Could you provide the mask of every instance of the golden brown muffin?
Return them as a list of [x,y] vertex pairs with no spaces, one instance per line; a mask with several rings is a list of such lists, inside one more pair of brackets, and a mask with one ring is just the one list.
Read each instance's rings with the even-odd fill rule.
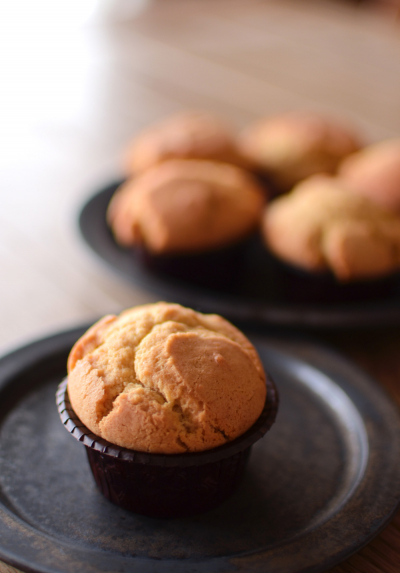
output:
[[171,117],[152,126],[139,133],[128,147],[124,159],[124,170],[127,175],[138,174],[166,160],[177,158],[186,159],[206,159],[224,162],[242,166],[245,162],[237,148],[234,136],[223,122],[204,112],[186,112]]
[[333,173],[342,159],[349,154],[357,151],[360,147],[358,138],[351,129],[331,119],[308,112],[293,112],[261,120],[244,132],[239,141],[239,146],[244,156],[257,168],[266,173],[281,190],[287,190],[302,179],[320,172]]
[[379,277],[394,272],[400,268],[400,217],[393,213],[380,208],[366,198],[349,192],[338,179],[320,175],[301,182],[292,192],[273,201],[265,213],[263,224],[263,232],[266,243],[273,253],[287,262],[309,271],[325,271],[330,269],[340,281]]
[[367,197],[381,206],[385,208],[400,212],[400,139],[394,139],[385,141],[369,146],[345,159],[341,165],[339,171],[339,175],[345,185],[351,190]]
[[134,450],[167,454],[207,450],[223,444],[239,436],[252,426],[262,412],[266,397],[265,374],[256,350],[246,337],[230,323],[218,315],[204,315],[176,304],[158,303],[129,309],[118,316],[106,316],[89,329],[73,347],[68,360],[68,392],[72,407],[82,422],[95,434],[117,445]]
[[117,193],[111,201],[108,211],[108,221],[118,242],[123,245],[143,244],[147,250],[154,254],[202,252],[216,248],[224,247],[239,241],[256,229],[260,222],[265,198],[261,189],[248,173],[232,165],[200,160],[172,160],[156,166],[139,177],[127,182]]

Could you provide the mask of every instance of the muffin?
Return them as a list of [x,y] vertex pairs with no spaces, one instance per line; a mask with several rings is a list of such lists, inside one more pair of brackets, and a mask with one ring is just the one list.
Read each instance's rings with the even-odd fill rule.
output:
[[389,275],[400,269],[400,216],[379,207],[366,198],[350,192],[341,181],[332,177],[319,175],[301,182],[292,192],[273,201],[265,213],[263,224],[263,235],[267,246],[277,257],[289,264],[312,273],[322,273],[330,270],[339,282],[374,279]]
[[144,244],[149,251],[156,254],[191,252],[199,252],[221,247],[236,242],[252,232],[258,225],[265,200],[261,190],[251,176],[244,171],[231,165],[199,160],[171,160],[153,168],[140,177],[129,181],[121,187],[112,200],[109,207],[107,217],[112,230],[118,243],[124,246]]
[[242,475],[251,445],[267,431],[275,419],[277,404],[276,390],[264,372],[262,364],[254,347],[242,333],[220,316],[202,314],[176,304],[158,303],[129,309],[118,316],[106,316],[89,329],[75,344],[68,359],[68,385],[61,384],[57,399],[62,420],[71,433],[86,445],[90,464],[97,484],[106,497],[125,508],[150,515],[176,516],[205,510],[219,503],[234,491]]
[[139,133],[129,145],[126,151],[123,164],[125,173],[129,176],[139,174],[164,161],[175,158],[186,159],[204,159],[244,166],[245,161],[239,152],[233,135],[228,127],[218,119],[204,112],[184,112],[157,123]]
[[352,129],[334,120],[309,112],[292,112],[261,120],[245,131],[240,138],[239,145],[242,153],[256,169],[266,174],[271,180],[278,192],[287,191],[299,181],[319,172],[333,173],[342,159],[360,148],[359,138]]
[[121,447],[154,453],[173,453],[201,451],[219,446],[245,432],[259,417],[264,406],[266,394],[265,376],[261,362],[253,346],[235,327],[217,315],[204,315],[177,305],[161,303],[129,309],[119,316],[109,316],[94,325],[74,346],[68,360],[68,391],[73,409],[84,424],[97,435]]
[[347,157],[340,166],[339,175],[343,182],[343,184],[351,190],[375,202],[382,207],[400,213],[400,139],[392,139],[369,146],[358,152]]
[[203,281],[206,286],[215,286],[224,281],[233,279],[233,275],[239,271],[239,262],[244,242],[257,230],[260,223],[265,199],[263,192],[251,175],[236,166],[208,161],[196,160],[170,160],[154,167],[141,176],[128,182],[120,188],[110,203],[107,218],[117,242],[124,246],[136,246],[136,256],[151,269],[196,282]]

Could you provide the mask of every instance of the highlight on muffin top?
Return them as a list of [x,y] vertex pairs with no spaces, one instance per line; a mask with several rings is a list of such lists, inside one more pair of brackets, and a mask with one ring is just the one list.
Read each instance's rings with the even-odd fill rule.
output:
[[219,315],[205,315],[179,305],[161,302],[128,309],[118,316],[106,316],[90,328],[77,342],[72,349],[68,361],[68,392],[72,407],[80,419],[93,433],[119,446],[139,451],[169,454],[207,450],[221,445],[241,435],[252,426],[262,412],[266,397],[266,380],[262,364],[253,344],[235,327]]
[[345,185],[352,191],[364,196],[384,208],[400,213],[400,137],[379,142],[369,146],[347,157],[339,167],[339,176]]

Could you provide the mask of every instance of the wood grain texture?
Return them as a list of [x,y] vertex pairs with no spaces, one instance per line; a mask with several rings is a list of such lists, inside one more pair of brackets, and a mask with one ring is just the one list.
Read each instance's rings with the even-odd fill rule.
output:
[[[298,108],[318,110],[354,121],[369,141],[400,134],[400,90],[399,27],[392,19],[370,7],[325,0],[149,0],[140,4],[114,0],[108,15],[96,16],[80,27],[77,8],[76,18],[63,16],[62,3],[47,11],[13,10],[11,2],[0,6],[0,65],[2,84],[0,97],[0,264],[3,279],[0,283],[0,349],[1,353],[39,336],[94,319],[101,315],[154,299],[151,295],[119,280],[84,248],[76,229],[77,214],[83,201],[96,190],[120,176],[120,153],[132,135],[148,123],[185,108],[204,109],[220,115],[239,129],[262,115]],[[319,333],[319,338],[344,353],[377,379],[400,405],[400,331],[383,329],[375,332]],[[333,570],[337,573],[392,573],[400,570],[400,516],[396,516],[383,533],[357,554]],[[12,573],[17,570],[0,562],[0,573]]]

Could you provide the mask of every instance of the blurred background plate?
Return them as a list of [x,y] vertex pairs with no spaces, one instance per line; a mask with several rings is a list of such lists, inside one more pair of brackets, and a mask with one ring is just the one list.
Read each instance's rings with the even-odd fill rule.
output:
[[[111,268],[133,284],[153,292],[163,300],[178,302],[202,311],[221,314],[236,323],[266,326],[270,325],[300,327],[350,327],[391,325],[400,323],[400,275],[391,280],[388,294],[384,290],[371,293],[353,285],[342,287],[345,302],[337,302],[337,291],[333,302],[316,302],[308,284],[303,289],[296,286],[302,278],[293,273],[292,278],[273,261],[259,241],[255,240],[246,249],[246,270],[236,282],[227,282],[223,288],[208,289],[186,281],[178,280],[160,272],[155,272],[145,268],[130,249],[122,248],[116,243],[106,223],[106,210],[111,197],[121,182],[117,182],[99,191],[83,206],[79,219],[79,226],[84,239],[94,252]],[[298,299],[304,292],[307,298],[303,301]],[[332,287],[333,280],[327,287]],[[289,285],[292,291],[286,290]]]
[[98,492],[88,466],[83,445],[71,437],[61,424],[55,402],[57,386],[66,373],[65,366],[70,348],[85,329],[80,328],[44,339],[22,348],[0,360],[0,558],[26,571],[38,573],[69,573],[116,572],[125,573],[216,573],[241,570],[250,573],[300,573],[325,571],[358,550],[377,534],[391,518],[400,501],[400,420],[398,410],[372,379],[338,355],[311,342],[271,336],[254,340],[264,365],[273,377],[280,393],[280,407],[276,423],[266,437],[254,446],[244,480],[235,494],[215,510],[191,518],[166,520],[148,518],[130,513],[110,503]]

